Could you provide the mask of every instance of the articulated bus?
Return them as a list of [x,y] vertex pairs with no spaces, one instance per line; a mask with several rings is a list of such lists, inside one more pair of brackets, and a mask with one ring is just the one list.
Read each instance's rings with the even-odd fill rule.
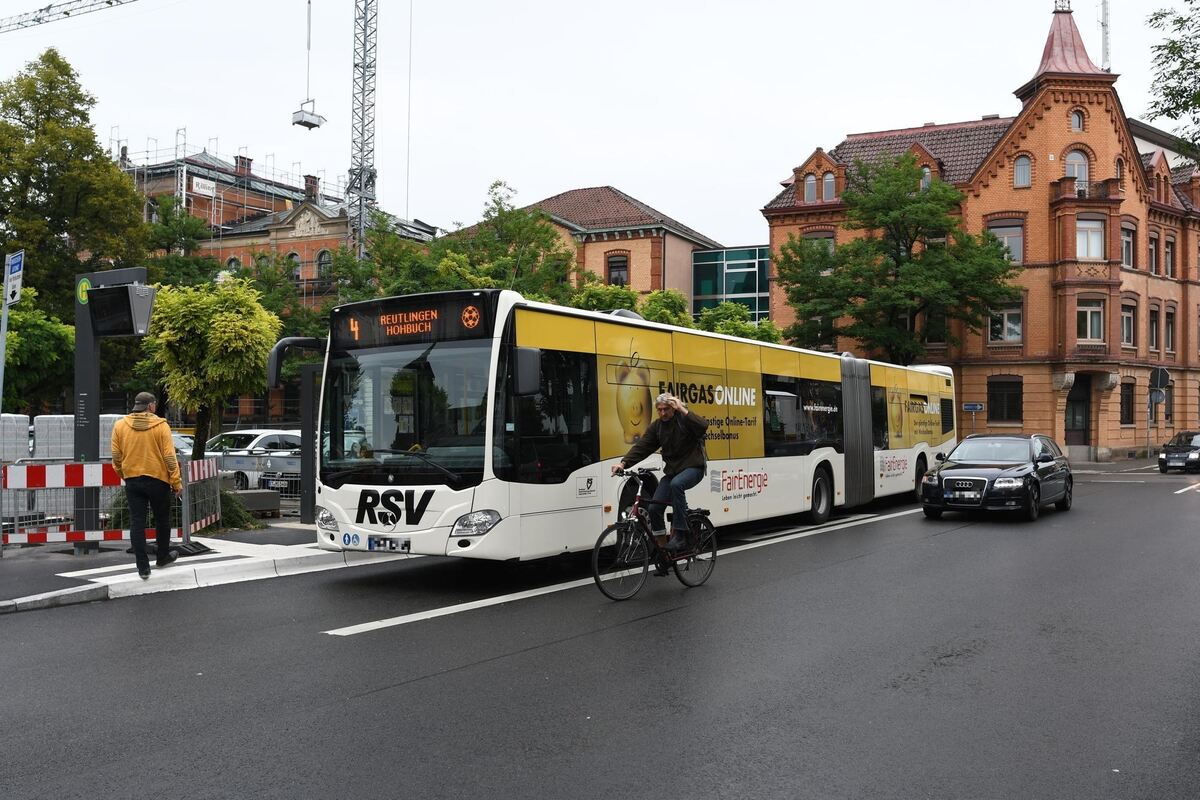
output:
[[[835,506],[857,506],[878,497],[913,492],[937,452],[952,449],[956,438],[952,371],[941,366],[907,368],[653,323],[631,316],[584,311],[529,301],[513,291],[487,290],[410,295],[348,304],[333,309],[321,391],[316,504],[319,545],[326,549],[522,561],[591,548],[597,536],[631,501],[609,469],[649,427],[657,394],[670,390],[710,422],[706,439],[708,477],[688,492],[689,505],[708,508],[717,526],[805,512],[821,523]],[[662,465],[657,454],[644,464]]]

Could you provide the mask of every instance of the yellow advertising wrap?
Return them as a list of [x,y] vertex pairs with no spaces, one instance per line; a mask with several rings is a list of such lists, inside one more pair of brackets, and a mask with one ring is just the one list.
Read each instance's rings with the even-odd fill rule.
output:
[[673,336],[675,363],[674,380],[663,387],[663,391],[670,391],[684,400],[690,409],[695,411],[710,422],[705,443],[708,460],[728,459],[729,455],[727,436],[724,430],[724,405],[717,403],[716,388],[726,383],[725,342],[718,338],[675,332]]
[[760,354],[763,349],[758,345],[735,342],[726,342],[727,384],[718,399],[724,401],[722,427],[729,435],[729,457],[734,458],[758,458],[763,456],[763,405],[761,401],[762,381],[760,363]]
[[669,381],[671,374],[671,339],[669,333],[637,327],[597,322],[595,326],[596,336],[600,430],[600,453],[602,459],[618,458],[626,453],[632,444],[644,434],[655,417],[654,398],[660,391],[659,386]]

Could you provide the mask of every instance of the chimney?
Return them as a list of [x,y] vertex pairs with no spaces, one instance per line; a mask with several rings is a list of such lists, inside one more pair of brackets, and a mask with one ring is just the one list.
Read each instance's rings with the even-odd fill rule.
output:
[[309,202],[317,203],[319,199],[319,177],[311,175],[304,175],[304,188],[305,200]]
[[235,171],[237,175],[250,175],[252,160],[248,156],[238,155],[236,157]]

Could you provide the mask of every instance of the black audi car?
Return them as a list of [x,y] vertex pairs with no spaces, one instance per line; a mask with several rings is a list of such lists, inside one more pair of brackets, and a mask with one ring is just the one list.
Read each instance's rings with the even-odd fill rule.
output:
[[1046,435],[974,435],[966,437],[947,457],[939,452],[937,459],[939,463],[922,477],[921,496],[924,515],[935,520],[946,511],[965,511],[980,510],[1017,512],[1030,521],[1038,518],[1042,505],[1053,502],[1060,511],[1070,510],[1073,498],[1073,480],[1068,460],[1056,443]]
[[1200,471],[1200,431],[1184,431],[1177,434],[1166,443],[1158,458],[1159,469],[1161,473],[1166,473],[1171,469],[1178,469],[1185,472],[1190,471]]

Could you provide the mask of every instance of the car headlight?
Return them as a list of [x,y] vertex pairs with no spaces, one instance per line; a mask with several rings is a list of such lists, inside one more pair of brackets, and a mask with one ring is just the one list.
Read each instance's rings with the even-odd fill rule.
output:
[[1187,455],[1188,460],[1196,460],[1200,459],[1200,452],[1194,451]]
[[491,510],[482,510],[465,514],[456,521],[451,532],[452,537],[462,536],[466,537],[483,535],[499,522],[501,518],[498,512]]
[[1161,460],[1165,460],[1167,454],[1163,453],[1159,453],[1158,458]]
[[938,482],[938,475],[935,473],[926,473],[922,479],[922,483],[924,484],[936,486]]
[[333,514],[327,509],[323,507],[316,506],[316,523],[319,529],[327,531],[336,532],[340,529],[337,521]]
[[1023,479],[1017,478],[1010,478],[1002,477],[996,479],[993,485],[996,488],[1018,488],[1022,486],[1024,482]]

